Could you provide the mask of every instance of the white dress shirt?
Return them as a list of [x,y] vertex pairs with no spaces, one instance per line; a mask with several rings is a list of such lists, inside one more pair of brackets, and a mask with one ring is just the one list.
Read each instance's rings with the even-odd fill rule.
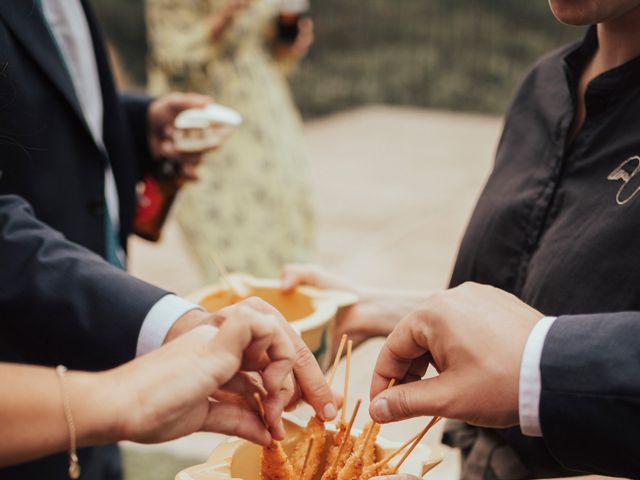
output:
[[[83,7],[79,0],[42,0],[43,11],[63,57],[72,80],[76,95],[85,119],[94,140],[100,149],[105,150],[103,139],[103,105],[102,94],[91,35]],[[169,330],[178,318],[187,312],[201,307],[173,295],[166,295],[154,305],[148,313],[142,325],[138,338],[136,355],[141,355],[161,346]],[[115,231],[119,231],[119,202],[115,179],[111,167],[108,163],[105,169],[105,198],[112,225]],[[124,252],[120,250],[119,254],[124,266]]]
[[545,317],[536,324],[530,333],[523,354],[520,373],[519,390],[519,417],[521,430],[524,435],[538,437],[542,436],[539,413],[541,390],[541,371],[540,367],[543,349],[547,334],[556,319],[555,317]]

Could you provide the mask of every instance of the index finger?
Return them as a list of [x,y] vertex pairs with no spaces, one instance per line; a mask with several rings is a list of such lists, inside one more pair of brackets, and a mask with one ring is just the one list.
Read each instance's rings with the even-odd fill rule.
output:
[[333,394],[327,383],[318,363],[312,353],[298,334],[277,310],[265,301],[254,297],[242,302],[261,312],[273,314],[283,325],[285,331],[293,343],[296,358],[293,371],[299,387],[305,400],[312,406],[318,417],[325,421],[332,420],[338,414]]
[[413,312],[402,319],[387,338],[379,354],[375,367],[371,385],[370,398],[373,398],[386,389],[391,379],[403,379],[411,368],[413,361],[428,353],[428,343],[426,334],[419,327],[421,314]]
[[214,102],[211,97],[204,95],[192,93],[175,93],[170,95],[170,108],[176,115],[182,111],[189,108],[203,108]]

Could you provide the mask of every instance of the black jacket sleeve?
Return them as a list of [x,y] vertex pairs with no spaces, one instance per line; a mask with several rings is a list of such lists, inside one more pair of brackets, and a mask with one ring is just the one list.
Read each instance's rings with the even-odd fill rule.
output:
[[143,282],[110,265],[93,253],[66,240],[62,235],[34,218],[28,204],[19,197],[7,195],[0,198],[0,353],[8,360],[47,364],[63,363],[73,368],[93,370],[109,368],[134,357],[139,331],[149,310],[166,292]]
[[134,141],[135,153],[140,163],[143,173],[149,171],[155,163],[152,158],[148,138],[148,113],[149,107],[153,99],[145,95],[129,92],[124,92],[119,95],[121,104],[124,110],[127,119],[129,130]]
[[640,429],[640,313],[624,313],[559,317],[550,330],[545,342],[541,363],[542,388],[540,406],[540,418],[544,441],[555,457],[566,467],[585,472],[634,478],[640,478],[640,443],[638,436]]

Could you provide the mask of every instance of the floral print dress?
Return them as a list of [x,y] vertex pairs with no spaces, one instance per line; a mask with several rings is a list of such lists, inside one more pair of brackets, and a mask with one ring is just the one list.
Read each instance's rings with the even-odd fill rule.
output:
[[214,251],[230,270],[268,277],[279,275],[281,267],[288,262],[307,261],[312,251],[314,226],[307,159],[304,152],[302,124],[281,68],[273,58],[268,39],[276,14],[275,6],[267,0],[254,0],[249,7],[238,15],[219,40],[213,41],[210,31],[211,17],[228,0],[145,0],[149,42],[149,91],[154,95],[175,91],[192,91],[210,95],[219,103],[236,109],[243,117],[243,123],[219,151],[208,154],[199,171],[201,179],[184,187],[177,201],[175,212],[187,242],[198,261],[207,280],[217,280],[218,274],[210,256]]

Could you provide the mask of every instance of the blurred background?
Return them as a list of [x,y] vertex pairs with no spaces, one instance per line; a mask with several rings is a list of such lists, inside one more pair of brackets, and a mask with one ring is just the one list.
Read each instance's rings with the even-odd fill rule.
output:
[[[371,103],[413,106],[497,114],[503,113],[518,82],[529,65],[543,53],[580,37],[580,29],[560,25],[550,14],[546,0],[515,2],[508,0],[390,0],[315,0],[311,11],[315,24],[316,41],[309,54],[291,80],[296,102],[304,117],[308,119]],[[147,45],[143,0],[94,0],[104,31],[116,47],[132,85],[142,88],[146,85],[146,59]]]
[[[477,0],[312,0],[310,14],[315,26],[315,42],[287,78],[294,103],[304,121],[305,162],[298,172],[287,163],[289,182],[253,187],[256,211],[264,205],[276,205],[293,218],[308,192],[312,220],[303,227],[296,223],[287,237],[296,246],[296,236],[309,236],[310,252],[302,257],[361,282],[395,288],[432,289],[446,286],[461,234],[489,171],[505,112],[521,78],[533,62],[544,53],[580,38],[584,31],[558,24],[549,12],[547,1]],[[132,273],[185,296],[211,281],[210,273],[194,246],[205,233],[193,230],[193,224],[203,223],[202,217],[189,217],[188,207],[182,205],[170,217],[158,244],[135,239],[130,252]],[[156,31],[155,46],[149,45],[143,0],[92,0],[113,48],[121,83],[128,89],[147,90],[151,50],[155,48],[157,57],[195,32],[188,19],[178,23],[167,37]],[[269,114],[261,128],[251,123],[253,109],[245,106],[246,96],[227,94],[227,85],[212,82],[203,92],[222,99],[245,116],[246,131],[235,134],[240,144],[262,138],[255,149],[238,154],[238,144],[218,154],[197,193],[201,197],[231,184],[235,190],[269,176],[250,163],[240,164],[260,155],[265,129],[283,124],[279,112]],[[157,479],[204,460],[218,440],[199,435],[154,448],[124,445],[128,480]],[[235,210],[238,201],[251,208],[252,203],[234,196],[203,201],[210,228],[230,231],[220,242],[223,260],[234,270],[253,263],[234,263],[236,252],[223,249],[246,241],[261,245],[260,230],[242,226],[248,211]],[[243,82],[242,72],[251,66],[234,64],[233,49],[221,51],[221,68],[229,68]],[[182,10],[201,8],[208,0],[155,0],[156,5],[180,6]],[[305,191],[297,197],[276,198],[269,190],[295,190],[298,180],[306,176]],[[165,64],[175,65],[194,51],[183,46]],[[271,83],[256,79],[265,98],[273,92]],[[275,250],[276,268],[293,258]],[[267,229],[278,228],[277,220],[260,219]],[[170,88],[182,87],[172,75],[165,81]],[[236,29],[236,43],[250,30]],[[275,236],[272,241],[287,250],[284,241]],[[236,176],[225,177],[227,168],[238,172]],[[257,130],[252,138],[242,136],[250,129]],[[192,210],[202,204],[196,195]],[[235,213],[229,218],[218,207]],[[219,6],[224,0],[210,0]]]

